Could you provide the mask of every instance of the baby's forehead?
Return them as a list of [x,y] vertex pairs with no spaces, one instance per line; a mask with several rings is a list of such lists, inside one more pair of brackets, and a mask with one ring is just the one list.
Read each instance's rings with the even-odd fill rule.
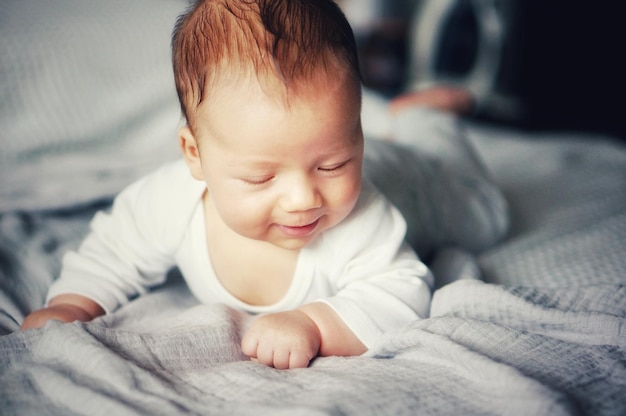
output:
[[280,104],[288,108],[296,102],[318,101],[325,96],[331,94],[338,99],[360,106],[361,88],[360,80],[352,75],[349,70],[338,67],[333,71],[316,71],[307,76],[287,81],[278,73],[264,72],[256,72],[252,69],[245,71],[238,67],[237,71],[226,71],[222,74],[214,77],[208,88],[205,105],[210,106],[226,99],[230,101],[241,101],[242,105],[251,100],[265,100],[273,104]]
[[[193,130],[201,137],[229,138],[234,134],[241,137],[256,136],[276,133],[277,125],[285,125],[291,121],[290,128],[292,132],[301,128],[310,128],[312,132],[327,129],[343,131],[343,125],[353,125],[360,117],[360,84],[355,85],[346,78],[327,76],[305,82],[296,88],[287,88],[275,80],[272,84],[264,83],[253,77],[237,80],[233,78],[226,79],[216,85],[214,94],[201,105],[194,120]],[[330,131],[324,135],[332,135]]]

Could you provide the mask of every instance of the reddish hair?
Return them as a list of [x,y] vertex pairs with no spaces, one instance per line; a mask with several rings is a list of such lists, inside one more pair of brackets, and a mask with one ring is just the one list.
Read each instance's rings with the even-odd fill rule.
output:
[[222,75],[254,75],[263,83],[279,80],[288,90],[318,74],[335,74],[331,71],[343,71],[360,86],[361,75],[353,32],[344,15],[333,0],[200,0],[194,2],[190,8],[178,18],[172,37],[172,61],[177,91],[183,115],[189,124],[197,108],[210,96],[212,88]]

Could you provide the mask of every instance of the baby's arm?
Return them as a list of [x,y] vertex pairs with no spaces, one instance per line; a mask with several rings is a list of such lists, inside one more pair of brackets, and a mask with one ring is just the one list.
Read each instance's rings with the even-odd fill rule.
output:
[[334,310],[325,303],[317,302],[304,305],[298,309],[304,313],[317,325],[321,338],[321,343],[318,355],[323,356],[352,356],[364,354],[368,350],[361,341]]
[[186,231],[189,220],[205,187],[201,182],[191,179],[185,163],[181,160],[164,166],[153,173],[140,179],[121,192],[115,199],[111,210],[99,212],[90,223],[90,232],[77,250],[66,253],[59,278],[53,282],[48,292],[48,307],[30,313],[22,324],[22,329],[41,327],[48,321],[53,319],[63,322],[88,321],[107,312],[112,312],[136,296],[163,282],[167,272],[175,263],[175,254]]
[[366,348],[363,344],[336,313],[327,305],[323,303],[312,303],[303,306],[296,310],[265,315],[261,316],[254,321],[242,339],[242,349],[244,353],[264,364],[280,369],[307,367],[310,361],[318,355],[325,356],[346,356],[359,355],[365,352]]
[[20,329],[41,328],[50,320],[57,320],[63,322],[70,322],[79,321],[86,322],[104,314],[104,310],[94,301],[86,297],[78,295],[68,294],[58,296],[50,300],[48,307],[36,311],[29,314],[24,320]]
[[[352,356],[362,354],[386,331],[404,326],[413,321],[427,316],[430,302],[432,279],[430,272],[404,241],[406,226],[401,214],[368,185],[368,194],[362,197],[351,219],[343,222],[341,229],[332,230],[325,235],[327,251],[319,250],[320,277],[333,275],[334,293],[318,302],[306,304],[294,311],[264,315],[254,320],[242,340],[242,349],[245,354],[265,364],[280,368],[306,367],[311,359],[318,355]],[[356,234],[362,238],[355,239]]]

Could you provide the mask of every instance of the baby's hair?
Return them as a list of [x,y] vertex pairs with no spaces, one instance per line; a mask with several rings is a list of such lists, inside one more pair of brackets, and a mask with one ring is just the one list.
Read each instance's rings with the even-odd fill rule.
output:
[[306,81],[318,74],[339,76],[332,71],[344,72],[358,84],[361,78],[355,40],[352,30],[343,13],[333,0],[196,0],[185,13],[178,18],[172,37],[172,61],[177,91],[183,115],[189,124],[196,109],[211,95],[210,89],[220,77],[235,79],[244,76],[255,75],[261,84],[277,81],[287,89],[294,88],[302,81]]

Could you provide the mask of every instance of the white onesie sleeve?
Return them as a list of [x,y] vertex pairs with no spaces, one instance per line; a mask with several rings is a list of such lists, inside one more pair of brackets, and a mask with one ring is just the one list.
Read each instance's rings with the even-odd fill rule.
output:
[[108,313],[113,311],[133,297],[145,293],[147,289],[163,282],[169,269],[174,266],[174,255],[185,233],[193,211],[201,201],[201,196],[205,188],[205,183],[192,179],[184,162],[180,160],[165,166],[129,186],[116,197],[110,213],[99,212],[91,223],[91,232],[76,252],[70,252],[65,255],[61,275],[49,290],[47,300],[62,294],[78,294],[94,300]]
[[321,300],[334,309],[349,327],[369,349],[383,332],[402,327],[415,320],[428,317],[433,281],[432,274],[405,242],[406,223],[400,213],[370,185],[366,183],[360,200],[351,216],[339,227],[325,234],[323,243],[328,247],[323,250],[326,264],[334,265],[325,272],[330,274],[329,279],[334,280],[336,295]]

